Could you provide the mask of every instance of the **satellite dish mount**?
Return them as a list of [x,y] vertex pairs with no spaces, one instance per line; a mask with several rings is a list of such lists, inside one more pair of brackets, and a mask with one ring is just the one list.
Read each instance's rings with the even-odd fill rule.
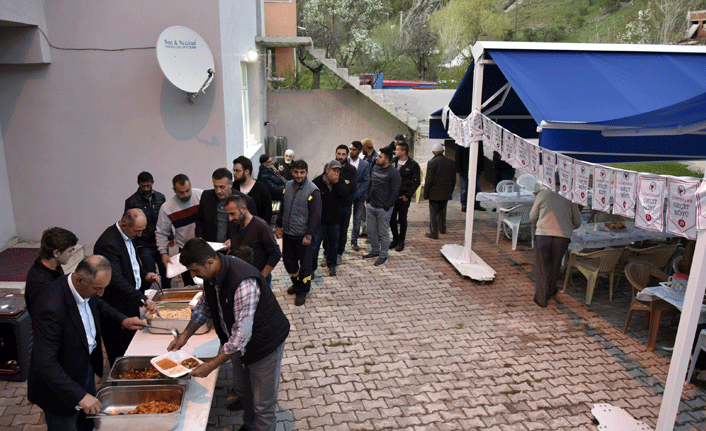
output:
[[205,40],[191,29],[181,26],[173,26],[163,30],[158,39],[156,53],[160,67],[167,79],[178,88],[186,92],[190,103],[194,103],[200,93],[205,93],[205,89],[210,85],[215,75],[215,68],[212,54]]

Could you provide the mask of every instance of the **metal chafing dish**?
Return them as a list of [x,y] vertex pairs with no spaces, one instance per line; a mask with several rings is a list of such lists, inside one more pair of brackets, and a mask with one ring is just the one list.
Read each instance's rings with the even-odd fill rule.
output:
[[110,373],[106,380],[106,384],[112,386],[121,385],[166,385],[177,384],[185,387],[191,379],[188,374],[178,378],[170,378],[160,373],[161,378],[151,379],[121,379],[117,376],[123,372],[134,369],[140,370],[153,367],[150,361],[153,356],[129,356],[118,358],[111,369]]
[[[173,383],[172,385],[142,386],[111,386],[103,388],[98,392],[97,397],[103,406],[101,414],[92,416],[96,430],[105,431],[172,431],[178,426],[184,404],[185,388]],[[178,400],[181,404],[179,409],[171,413],[153,414],[126,414],[136,408],[138,404],[152,400],[172,402]]]
[[[176,328],[181,333],[185,330],[191,318],[178,319],[161,318],[147,314],[146,317],[147,322],[150,327],[148,329],[150,333],[159,334],[170,334],[172,328]],[[182,302],[163,302],[157,304],[157,307],[160,312],[163,310],[171,310],[190,309],[189,304]],[[209,320],[194,333],[197,335],[207,333],[211,328],[211,321]]]
[[[163,302],[182,302],[187,303],[198,293],[202,292],[203,289],[196,287],[189,287],[191,288],[169,289],[165,290],[156,293],[152,299],[153,301],[158,303]],[[187,299],[177,299],[180,297],[185,295],[191,295],[191,298]]]

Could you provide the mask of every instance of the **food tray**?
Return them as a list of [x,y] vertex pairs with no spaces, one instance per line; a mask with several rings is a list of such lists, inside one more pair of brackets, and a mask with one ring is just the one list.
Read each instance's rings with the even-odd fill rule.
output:
[[[180,364],[183,361],[187,359],[195,359],[200,365],[204,362],[182,350],[177,351],[170,352],[153,358],[149,361],[154,367],[165,375],[172,378],[177,378],[185,375],[189,373],[190,369]],[[160,366],[159,362],[165,359],[173,360],[178,365],[172,368],[167,369]]]
[[607,226],[606,223],[600,223],[598,227],[606,231],[613,232],[624,232],[628,231],[627,226],[625,228],[621,229],[613,229]]
[[[180,302],[189,303],[190,301],[197,293],[202,292],[202,288],[184,288],[180,289],[168,289],[161,292],[156,293],[152,299],[153,301],[158,303],[165,302]],[[181,299],[178,297],[184,295],[191,295],[190,299]]]
[[[181,333],[185,330],[191,318],[181,319],[171,319],[152,317],[149,313],[146,316],[147,324],[152,327],[148,328],[150,333],[157,334],[170,334],[172,328],[176,328]],[[179,302],[163,302],[156,305],[159,311],[177,309],[190,308],[189,303]],[[207,333],[211,327],[210,319],[195,332],[196,335]]]
[[[172,431],[178,426],[184,405],[185,388],[176,384],[168,385],[135,386],[111,386],[103,388],[98,392],[97,397],[102,405],[102,415],[91,416],[94,420],[95,429],[101,431]],[[181,404],[179,409],[171,413],[151,414],[125,414],[136,408],[138,404],[152,400],[163,401],[172,401],[179,400]]]
[[160,374],[160,378],[150,379],[121,379],[117,376],[123,372],[133,369],[145,369],[152,366],[150,361],[154,356],[128,356],[118,358],[111,369],[110,373],[106,380],[106,384],[113,386],[121,385],[157,385],[172,384],[176,383],[181,386],[186,386],[190,380],[190,376],[184,376],[180,378],[170,378]]

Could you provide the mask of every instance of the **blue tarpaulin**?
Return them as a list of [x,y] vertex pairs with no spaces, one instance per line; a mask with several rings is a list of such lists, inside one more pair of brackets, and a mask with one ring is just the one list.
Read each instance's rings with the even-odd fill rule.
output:
[[[706,157],[706,134],[671,134],[667,136],[605,136],[598,130],[558,129],[560,122],[598,125],[667,128],[706,118],[704,99],[698,97],[706,92],[706,53],[661,52],[581,51],[577,44],[576,50],[489,49],[485,52],[497,65],[485,66],[483,85],[483,101],[494,91],[484,88],[490,84],[497,88],[504,82],[509,82],[518,101],[490,114],[519,115],[530,114],[534,121],[529,122],[535,127],[544,121],[551,124],[542,130],[539,145],[586,161],[606,163],[610,162],[702,158]],[[468,71],[452,100],[462,102],[450,107],[456,116],[465,117],[471,110],[473,66]],[[528,125],[520,121],[510,122],[497,121],[502,126],[522,137],[530,138],[537,137]],[[445,138],[436,129],[443,126],[434,116],[430,122],[430,137]]]

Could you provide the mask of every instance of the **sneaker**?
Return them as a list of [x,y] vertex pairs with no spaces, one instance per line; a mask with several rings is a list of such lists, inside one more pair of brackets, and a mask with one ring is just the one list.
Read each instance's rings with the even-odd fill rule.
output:
[[438,235],[434,235],[430,233],[427,233],[424,235],[428,238],[434,239],[438,239]]
[[297,295],[295,301],[295,306],[301,306],[305,304],[306,302],[306,296],[302,295]]
[[287,293],[291,295],[295,294],[296,292],[296,287],[293,285],[287,289]]
[[380,256],[378,255],[380,254],[369,253],[364,255],[363,254],[363,259],[367,259]]
[[389,247],[389,249],[395,249],[398,245],[398,241],[393,240],[390,244]]
[[394,249],[398,252],[399,252],[403,251],[405,246],[404,247],[404,242],[402,242]]
[[374,266],[379,266],[384,264],[387,260],[387,258],[384,258],[380,257],[375,261]]
[[329,272],[329,276],[336,276],[336,267],[334,266],[330,266],[328,272]]
[[351,249],[357,252],[358,251],[360,251],[360,247],[356,244],[351,244]]

